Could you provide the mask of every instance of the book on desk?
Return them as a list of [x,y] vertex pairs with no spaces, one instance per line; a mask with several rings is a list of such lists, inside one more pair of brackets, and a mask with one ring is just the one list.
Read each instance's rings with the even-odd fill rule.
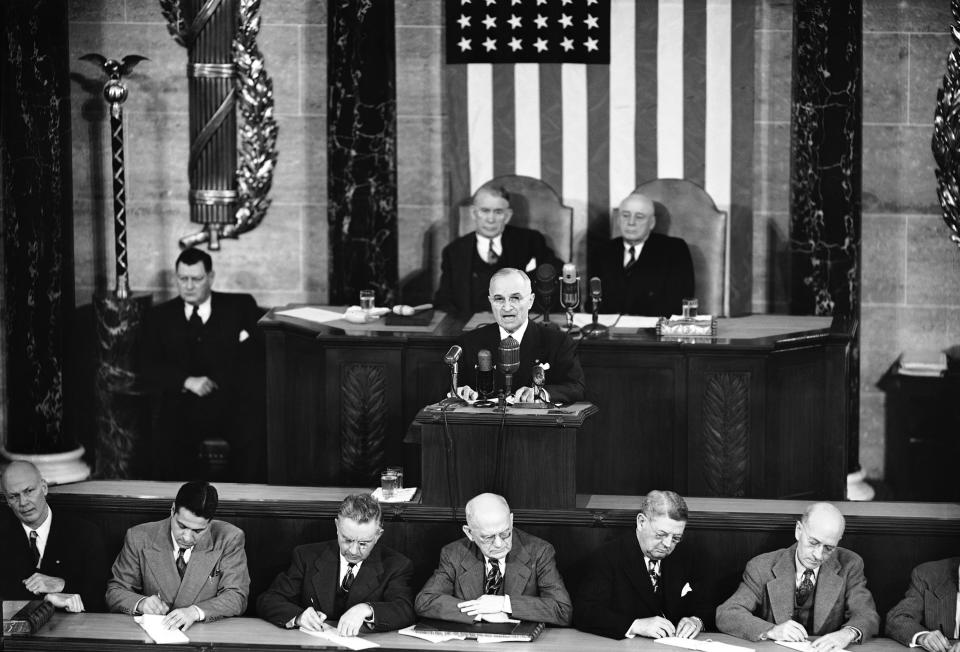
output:
[[530,642],[534,641],[545,628],[545,624],[541,622],[522,621],[518,622],[492,623],[483,622],[465,623],[436,619],[420,619],[415,626],[414,631],[424,633],[438,635],[465,636],[469,639],[475,639],[479,637],[495,638],[507,641]]

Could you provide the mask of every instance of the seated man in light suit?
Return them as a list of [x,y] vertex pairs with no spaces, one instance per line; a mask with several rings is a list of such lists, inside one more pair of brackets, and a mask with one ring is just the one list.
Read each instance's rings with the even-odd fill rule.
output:
[[929,652],[960,652],[960,642],[950,643],[949,639],[959,639],[957,612],[960,599],[958,592],[958,570],[960,566],[960,556],[924,563],[913,569],[905,597],[888,612],[885,635],[911,647],[921,647]]
[[682,299],[694,296],[694,272],[689,248],[682,239],[651,232],[656,224],[654,202],[643,194],[631,193],[621,203],[617,211],[619,224],[622,236],[614,239],[605,245],[599,258],[596,271],[602,282],[603,292],[603,312],[653,316],[668,316],[681,313]]
[[167,628],[186,630],[196,621],[211,621],[243,614],[247,604],[250,580],[246,561],[244,532],[234,525],[213,519],[218,505],[218,494],[214,487],[205,482],[188,482],[180,488],[167,519],[135,526],[128,529],[122,550],[114,562],[106,593],[107,606],[112,612],[165,615],[163,623]]
[[569,625],[571,618],[571,600],[556,566],[554,547],[549,543],[513,527],[513,516],[504,498],[494,494],[479,494],[466,504],[466,525],[462,528],[466,538],[446,545],[441,551],[439,565],[416,598],[416,611],[419,616],[469,623],[475,621],[502,622],[509,618],[563,626]]
[[510,195],[504,188],[487,185],[477,190],[473,197],[471,212],[475,220],[476,230],[451,242],[442,251],[440,284],[435,294],[434,305],[439,309],[464,317],[488,310],[487,290],[490,279],[497,270],[509,267],[531,270],[546,262],[559,269],[563,264],[547,244],[543,235],[537,231],[508,225],[513,212],[510,206]]
[[879,618],[872,595],[868,589],[861,556],[837,545],[845,528],[844,518],[837,508],[827,502],[810,504],[795,527],[796,544],[788,548],[760,555],[748,562],[740,586],[731,597],[717,608],[716,621],[719,631],[753,641],[763,640],[804,641],[809,636],[819,636],[812,644],[817,651],[838,650],[876,635],[879,628]]
[[414,623],[412,592],[409,584],[414,565],[406,556],[377,542],[383,533],[381,507],[370,494],[349,495],[341,502],[336,519],[337,539],[295,547],[290,568],[276,577],[269,589],[260,596],[257,603],[258,615],[280,627],[321,630],[326,619],[338,620],[337,629],[342,636],[355,636],[361,631],[388,631],[402,628]]
[[636,530],[605,545],[592,556],[592,563],[574,599],[574,623],[577,629],[613,638],[633,638],[637,636],[656,638],[672,636],[694,638],[704,629],[705,623],[712,623],[712,605],[701,584],[695,581],[684,558],[672,556],[683,537],[688,517],[687,505],[681,496],[671,491],[651,491],[644,499],[637,521]]
[[[534,396],[533,368],[536,363],[548,363],[543,384],[547,401],[572,402],[583,400],[585,388],[584,376],[573,341],[566,332],[527,319],[534,300],[529,277],[520,270],[507,268],[497,271],[490,280],[488,301],[496,323],[486,325],[462,335],[459,342],[463,349],[461,364],[465,372],[462,376],[468,383],[458,388],[458,396],[469,401],[476,399],[479,394],[468,382],[474,382],[478,351],[484,349],[489,350],[495,363],[501,343],[509,337],[519,344],[519,367],[512,380],[512,394],[518,402],[531,402]],[[502,387],[503,375],[495,370],[495,386]]]

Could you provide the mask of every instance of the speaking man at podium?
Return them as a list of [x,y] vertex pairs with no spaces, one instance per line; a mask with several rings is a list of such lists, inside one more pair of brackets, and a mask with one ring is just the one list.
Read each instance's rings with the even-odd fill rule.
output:
[[[488,300],[496,323],[462,334],[460,341],[463,350],[462,361],[466,379],[477,385],[478,354],[482,351],[490,352],[486,360],[503,362],[504,355],[518,357],[519,365],[512,378],[511,394],[517,402],[532,402],[534,398],[533,368],[538,362],[545,370],[544,388],[546,401],[570,403],[583,400],[585,387],[584,374],[577,356],[576,347],[569,335],[559,329],[528,320],[528,315],[534,301],[530,279],[522,270],[511,268],[505,268],[496,272],[490,280]],[[465,400],[471,401],[478,398],[478,389],[468,383],[457,388],[458,395]],[[490,369],[487,380],[492,382],[494,390],[504,386],[504,374]]]

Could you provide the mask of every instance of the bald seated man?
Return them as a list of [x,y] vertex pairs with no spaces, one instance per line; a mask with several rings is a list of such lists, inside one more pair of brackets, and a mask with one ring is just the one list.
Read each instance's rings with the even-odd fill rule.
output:
[[497,494],[485,493],[472,498],[466,505],[466,523],[463,527],[465,538],[446,545],[441,552],[439,565],[416,598],[415,609],[418,616],[468,623],[476,621],[503,622],[509,618],[565,626],[570,624],[572,612],[571,600],[555,562],[555,552],[552,545],[513,526],[513,516],[505,499]]
[[767,640],[800,642],[815,636],[812,647],[819,652],[838,650],[876,635],[879,627],[879,619],[873,597],[868,588],[861,556],[838,545],[844,531],[845,521],[839,510],[830,503],[815,503],[808,506],[795,526],[796,544],[784,549],[762,554],[748,562],[740,586],[731,597],[717,608],[716,621],[719,631],[753,641]]
[[597,275],[601,278],[603,290],[602,310],[606,313],[620,313],[649,316],[668,316],[681,313],[682,299],[695,296],[694,273],[690,251],[684,240],[653,232],[656,222],[654,201],[641,193],[631,193],[620,204],[616,211],[621,235],[605,244],[601,252],[597,266]]
[[29,461],[13,461],[0,476],[0,485],[10,511],[0,517],[0,589],[0,600],[29,600],[41,598],[70,612],[103,611],[103,599],[107,576],[102,535],[95,526],[58,508],[56,515],[47,502],[48,486],[36,467]]

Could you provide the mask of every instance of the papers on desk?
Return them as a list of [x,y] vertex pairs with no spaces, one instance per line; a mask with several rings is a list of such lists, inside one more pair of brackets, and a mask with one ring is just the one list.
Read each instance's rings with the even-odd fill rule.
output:
[[301,627],[299,631],[318,638],[323,639],[340,646],[353,650],[360,650],[379,647],[381,645],[359,637],[352,637],[342,636],[338,634],[336,629],[331,626],[324,624],[323,631],[318,631],[308,630]]
[[692,639],[677,637],[666,637],[653,640],[656,643],[703,652],[754,652],[754,649],[746,647],[718,642],[707,639]]
[[[811,652],[814,650],[810,641],[795,642],[785,641],[779,641],[773,641],[779,645],[795,650],[798,652]],[[840,652],[846,652],[845,649]]]
[[621,329],[645,329],[656,328],[660,317],[653,317],[629,315],[621,315],[619,319],[616,323],[616,328]]
[[144,614],[134,617],[135,622],[139,625],[156,644],[171,644],[188,643],[189,639],[183,632],[178,629],[168,629],[163,626],[162,622],[165,617],[164,615],[148,614]]
[[326,323],[344,318],[343,313],[315,307],[305,306],[276,312],[275,314],[297,318],[316,323]]
[[384,498],[382,488],[378,487],[372,492],[372,496],[379,502],[384,503],[391,503],[408,502],[413,498],[417,491],[417,487],[408,487],[397,489],[395,489],[393,495],[389,498]]
[[457,634],[450,632],[440,632],[416,631],[416,625],[412,625],[397,631],[400,634],[413,637],[434,643],[439,643],[451,640],[466,640],[466,634]]

